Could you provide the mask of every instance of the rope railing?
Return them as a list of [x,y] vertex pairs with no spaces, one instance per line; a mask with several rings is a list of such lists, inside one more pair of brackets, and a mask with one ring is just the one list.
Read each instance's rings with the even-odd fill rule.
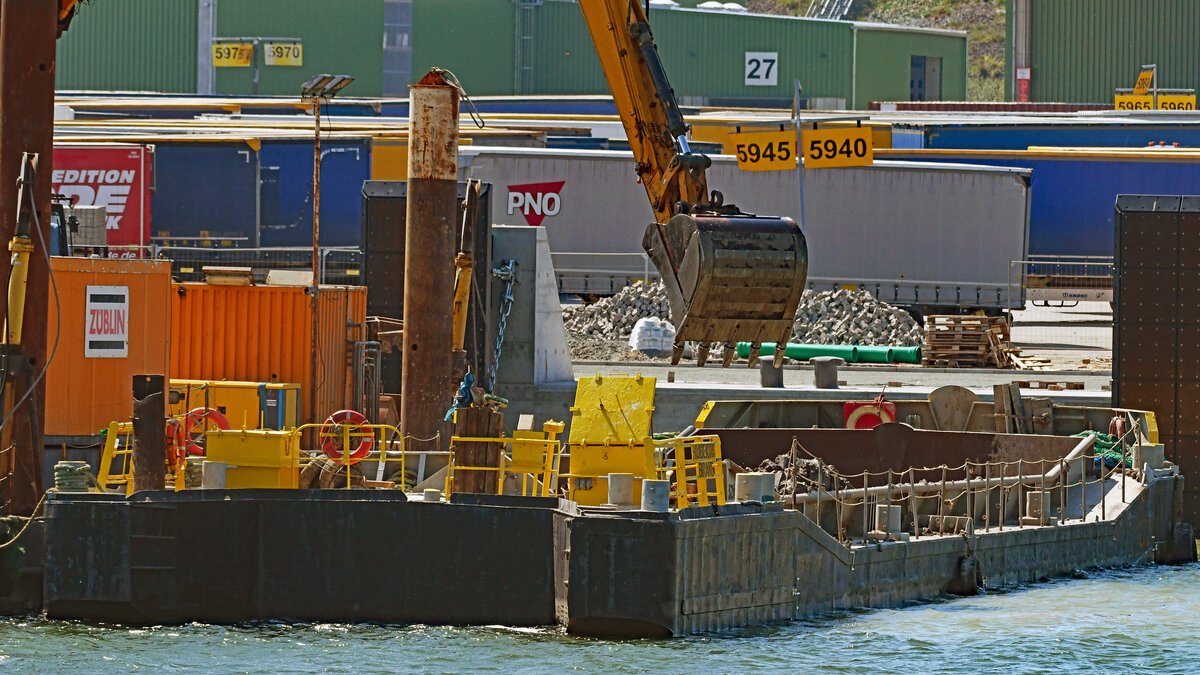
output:
[[[831,530],[840,542],[849,543],[847,532],[856,509],[861,509],[862,537],[882,535],[885,539],[902,534],[893,530],[889,519],[878,513],[873,531],[870,506],[886,506],[889,514],[897,505],[910,521],[908,533],[915,538],[930,532],[934,534],[958,533],[983,516],[983,530],[1002,529],[1015,519],[1008,517],[1012,509],[1018,527],[1024,524],[1044,525],[1052,522],[1052,494],[1058,493],[1057,519],[1084,522],[1099,508],[1094,520],[1108,520],[1109,481],[1119,481],[1121,503],[1128,503],[1127,477],[1138,478],[1141,468],[1128,466],[1132,439],[1134,445],[1141,442],[1132,428],[1118,438],[1121,454],[1113,466],[1107,466],[1112,457],[1095,449],[1096,436],[1083,436],[1071,451],[1059,458],[1000,460],[990,462],[966,461],[956,466],[912,467],[899,471],[892,469],[843,473],[811,453],[795,440],[792,448],[801,450],[817,462],[815,479],[791,469],[792,483],[808,491],[783,496],[786,508],[801,509],[826,530]],[[1042,494],[1035,516],[1022,517],[1029,493]],[[1078,515],[1072,519],[1077,504],[1069,504],[1072,494],[1078,494]],[[928,529],[921,528],[921,516],[929,517]],[[830,510],[835,526],[826,527]]]

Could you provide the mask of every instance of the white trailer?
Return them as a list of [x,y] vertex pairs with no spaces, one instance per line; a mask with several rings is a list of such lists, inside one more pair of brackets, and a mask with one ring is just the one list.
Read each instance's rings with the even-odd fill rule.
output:
[[[859,286],[884,300],[931,314],[977,308],[993,312],[1023,306],[1022,279],[1011,279],[1011,262],[1026,259],[1029,220],[1030,170],[935,163],[877,161],[869,167],[761,172],[741,171],[730,156],[714,156],[708,185],[748,212],[793,217],[804,227],[809,253],[808,285],[816,290]],[[492,223],[546,226],[561,293],[610,294],[637,279],[657,276],[640,247],[643,232],[654,217],[634,171],[631,155],[625,152],[463,146],[460,150],[460,176],[493,183]]]

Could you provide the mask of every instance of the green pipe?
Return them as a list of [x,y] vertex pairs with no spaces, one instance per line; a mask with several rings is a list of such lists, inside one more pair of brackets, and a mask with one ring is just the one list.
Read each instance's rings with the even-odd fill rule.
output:
[[[921,346],[904,347],[900,346],[860,346],[807,344],[789,343],[785,351],[787,357],[798,360],[808,360],[816,356],[835,356],[843,358],[847,363],[921,363]],[[749,356],[750,342],[738,342],[737,353],[739,357],[745,358]],[[774,344],[763,344],[760,349],[760,354],[764,356],[773,355],[775,350]]]
[[[834,356],[842,358],[848,363],[853,363],[859,360],[859,347],[847,345],[833,345],[788,343],[784,354],[789,358],[797,360],[808,360],[817,356]],[[744,358],[749,356],[750,343],[740,342],[737,346],[737,352],[739,356]],[[763,344],[760,349],[760,355],[769,356],[774,354],[775,348],[774,344]]]

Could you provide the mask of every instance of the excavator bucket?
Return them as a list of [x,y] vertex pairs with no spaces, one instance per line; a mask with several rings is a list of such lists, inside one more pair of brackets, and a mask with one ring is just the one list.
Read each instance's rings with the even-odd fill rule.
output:
[[805,286],[807,273],[807,248],[803,232],[793,219],[745,214],[727,215],[677,215],[664,224],[649,225],[642,244],[657,268],[667,290],[676,336],[672,363],[678,363],[686,340],[703,343],[696,360],[703,366],[712,342],[725,345],[724,366],[732,361],[736,342],[752,342],[751,367],[757,359],[758,347],[764,342],[776,344],[780,354],[791,335],[795,314]]

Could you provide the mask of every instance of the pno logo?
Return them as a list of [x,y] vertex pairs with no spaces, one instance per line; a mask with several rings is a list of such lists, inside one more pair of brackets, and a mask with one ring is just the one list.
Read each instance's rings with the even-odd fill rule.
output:
[[545,216],[553,216],[558,214],[561,208],[561,201],[560,192],[566,181],[508,185],[508,214],[512,215],[519,210],[523,214],[529,226],[537,226],[541,224]]

